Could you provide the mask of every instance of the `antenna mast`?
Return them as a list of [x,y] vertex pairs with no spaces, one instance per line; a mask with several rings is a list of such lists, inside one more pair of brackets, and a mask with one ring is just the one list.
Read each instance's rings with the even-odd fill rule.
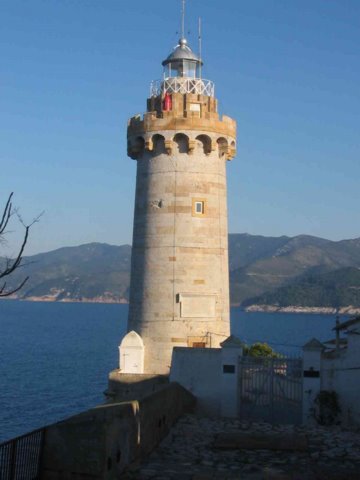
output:
[[201,80],[202,74],[202,45],[201,26],[201,17],[199,17],[198,22],[198,30],[199,54],[200,63],[199,64],[199,76]]
[[185,38],[184,32],[185,28],[185,0],[182,0],[181,20],[181,38]]

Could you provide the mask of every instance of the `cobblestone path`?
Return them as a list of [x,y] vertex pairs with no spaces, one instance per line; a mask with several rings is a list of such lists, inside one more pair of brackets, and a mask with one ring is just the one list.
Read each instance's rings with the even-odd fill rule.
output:
[[[351,480],[360,479],[360,432],[345,431],[339,427],[276,425],[261,423],[246,423],[231,419],[214,419],[197,417],[193,415],[185,415],[177,423],[155,451],[141,464],[132,466],[124,475],[124,479],[148,480],[152,479],[163,480],[236,480]],[[215,442],[217,435],[223,432],[271,435],[278,433],[306,436],[308,447],[306,451],[286,451],[262,449],[235,449],[223,450],[215,448]]]

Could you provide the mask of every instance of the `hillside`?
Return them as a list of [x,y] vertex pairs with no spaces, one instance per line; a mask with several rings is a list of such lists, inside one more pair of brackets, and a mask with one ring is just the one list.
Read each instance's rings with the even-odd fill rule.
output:
[[[279,288],[293,285],[297,282],[348,267],[360,268],[360,239],[346,240],[335,242],[316,237],[302,235],[294,237],[267,237],[244,234],[229,234],[229,254],[231,301],[233,305],[241,305],[271,292],[279,292]],[[130,245],[116,246],[98,243],[92,243],[75,247],[68,247],[24,258],[23,267],[10,279],[13,286],[26,275],[30,275],[30,280],[19,294],[18,298],[37,300],[124,302],[128,300],[130,275],[131,249]]]
[[75,247],[66,247],[49,252],[23,258],[23,267],[17,270],[11,278],[9,286],[17,284],[24,276],[29,275],[30,277],[24,288],[17,294],[18,298],[34,300],[40,299],[50,301],[55,300],[60,301],[85,301],[127,302],[130,276],[131,247],[127,245],[119,246],[97,243],[92,243]]
[[231,298],[233,304],[241,304],[247,299],[261,295],[266,292],[272,291],[278,288],[292,283],[296,280],[307,276],[330,272],[345,267],[360,267],[360,239],[335,242],[311,236],[301,235],[293,238],[278,237],[283,240],[279,247],[250,263],[230,270],[230,278]]
[[322,307],[335,309],[339,309],[351,306],[356,308],[360,308],[360,269],[352,267],[347,267],[336,270],[332,272],[318,275],[311,275],[292,284],[275,290],[257,297],[248,299],[243,302],[243,306],[247,307],[253,305],[284,307],[296,306],[299,307]]

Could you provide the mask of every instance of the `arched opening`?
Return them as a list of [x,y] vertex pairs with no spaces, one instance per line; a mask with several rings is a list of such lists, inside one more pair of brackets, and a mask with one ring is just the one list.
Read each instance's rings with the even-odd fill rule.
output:
[[174,136],[174,139],[173,139],[176,146],[175,148],[177,149],[178,153],[188,153],[189,147],[189,139],[186,135],[182,133],[179,133]]
[[202,149],[205,154],[207,155],[211,153],[211,139],[209,136],[205,135],[200,135],[196,137],[197,144],[197,148],[200,149]]
[[156,134],[152,137],[153,147],[153,151],[155,155],[166,153],[165,146],[165,139],[162,135]]
[[227,155],[228,147],[228,142],[225,137],[221,137],[217,139],[218,150],[219,154],[219,158],[222,158],[226,153]]

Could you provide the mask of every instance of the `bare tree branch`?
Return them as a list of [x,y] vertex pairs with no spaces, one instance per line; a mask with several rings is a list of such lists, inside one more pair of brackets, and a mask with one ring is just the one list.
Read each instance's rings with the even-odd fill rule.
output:
[[11,263],[10,263],[8,258],[7,260],[7,264],[5,268],[1,273],[0,271],[0,278],[2,278],[11,274],[20,265],[25,246],[27,242],[28,238],[29,230],[30,226],[26,226],[25,229],[25,233],[22,244],[20,248],[19,252],[15,260]]
[[0,234],[1,236],[4,232],[7,225],[12,214],[12,205],[11,200],[13,195],[13,191],[9,196],[3,212],[2,218],[0,222]]
[[11,290],[12,291],[4,291],[6,287],[6,281],[0,289],[0,297],[4,297],[9,296],[15,293],[21,289],[23,287],[30,277],[28,275],[16,288]]
[[[37,217],[34,218],[30,224],[25,224],[17,209],[12,206],[12,201],[13,191],[9,196],[5,206],[3,212],[0,222],[0,240],[2,240],[7,226],[11,217],[16,214],[18,220],[25,230],[22,242],[15,259],[6,258],[4,266],[0,270],[0,279],[1,279],[10,275],[17,269],[23,266],[21,263],[22,261],[24,250],[28,240],[30,228],[36,223],[37,223],[44,212],[40,213]],[[0,297],[4,297],[12,295],[21,289],[29,279],[28,275],[24,280],[22,280],[18,286],[9,290],[7,288],[7,283],[6,280],[0,288]]]

